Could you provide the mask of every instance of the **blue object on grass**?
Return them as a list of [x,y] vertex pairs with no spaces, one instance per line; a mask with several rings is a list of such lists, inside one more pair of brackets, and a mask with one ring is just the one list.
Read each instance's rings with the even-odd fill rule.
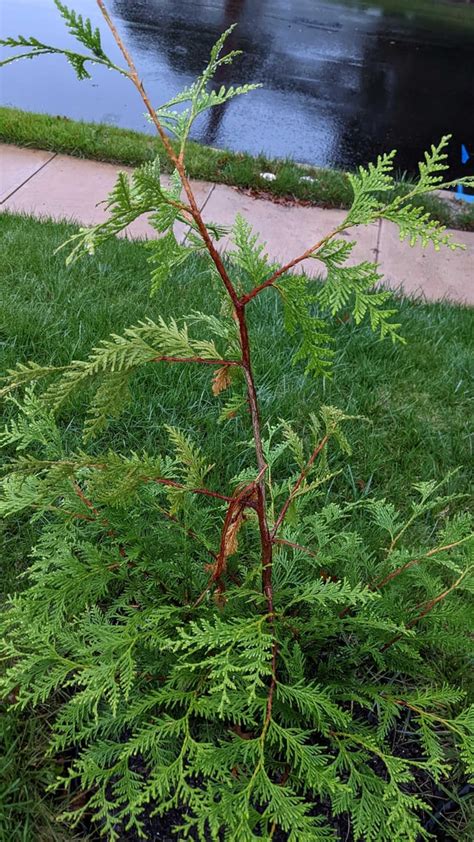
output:
[[[458,184],[456,188],[456,194],[458,198],[462,200],[470,203],[474,203],[474,195],[465,194],[463,185]],[[462,164],[466,164],[470,159],[470,155],[465,145],[461,143],[461,160]]]

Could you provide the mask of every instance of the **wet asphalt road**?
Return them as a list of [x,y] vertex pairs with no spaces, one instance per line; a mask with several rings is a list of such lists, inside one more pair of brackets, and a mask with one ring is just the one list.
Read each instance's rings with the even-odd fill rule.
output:
[[[472,25],[461,27],[440,24],[412,11],[386,12],[384,2],[312,0],[109,0],[109,6],[127,43],[133,52],[153,100],[161,103],[189,83],[204,65],[211,45],[230,23],[239,23],[228,44],[245,52],[234,68],[224,67],[217,83],[262,82],[263,89],[232,101],[226,108],[214,109],[197,124],[194,137],[204,143],[299,160],[317,165],[347,168],[374,158],[379,152],[397,147],[399,169],[413,171],[420,152],[444,133],[454,134],[453,164],[459,159],[461,142],[474,152],[474,4],[465,10]],[[149,130],[135,93],[121,77],[97,68],[92,82],[76,82],[72,70],[55,56],[28,62],[18,62],[0,72],[0,102],[28,109]],[[51,0],[2,0],[1,34],[34,34],[42,40],[65,45],[69,40]],[[70,5],[100,23],[94,0],[70,0]],[[113,51],[108,35],[104,43]],[[466,165],[455,170],[466,172]]]

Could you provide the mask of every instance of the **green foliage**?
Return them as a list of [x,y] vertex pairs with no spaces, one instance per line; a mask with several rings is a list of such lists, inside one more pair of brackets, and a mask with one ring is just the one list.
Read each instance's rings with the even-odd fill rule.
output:
[[378,157],[376,165],[370,164],[368,168],[360,167],[357,174],[348,175],[354,194],[354,201],[345,223],[360,224],[367,224],[381,217],[393,222],[399,227],[401,240],[408,238],[412,247],[419,241],[422,246],[432,243],[437,250],[442,246],[446,246],[454,250],[462,247],[452,241],[452,235],[446,233],[446,228],[439,221],[433,220],[428,212],[424,211],[422,207],[412,204],[411,200],[435,190],[446,189],[458,183],[473,187],[474,177],[468,176],[455,182],[445,180],[442,174],[448,169],[446,149],[451,136],[447,135],[442,137],[438,146],[432,146],[430,153],[426,152],[424,161],[419,164],[419,179],[411,190],[403,196],[398,195],[392,201],[383,202],[384,194],[393,192],[395,185],[393,174],[395,151]]
[[251,288],[257,286],[264,281],[276,266],[271,264],[268,256],[265,252],[265,243],[258,243],[258,235],[252,233],[252,229],[250,225],[241,214],[237,214],[232,232],[235,249],[230,253],[233,263],[241,269],[242,273],[248,282]]
[[[109,419],[121,413],[128,402],[130,376],[143,364],[159,360],[164,356],[175,356],[186,359],[195,357],[212,360],[220,360],[220,355],[213,341],[193,339],[189,337],[187,325],[179,326],[173,318],[167,325],[160,316],[157,323],[148,318],[143,322],[126,330],[124,336],[113,335],[110,340],[103,340],[86,361],[76,361],[62,368],[62,377],[54,382],[44,395],[44,399],[57,411],[63,402],[77,389],[90,379],[99,378],[100,382],[90,406],[84,434],[86,441],[103,429]],[[32,362],[9,371],[5,391],[17,386],[47,378],[56,370],[49,367],[41,368]]]
[[383,205],[382,200],[378,197],[393,190],[393,166],[396,153],[393,149],[391,152],[378,157],[376,164],[370,163],[367,168],[360,166],[357,173],[350,174],[349,178],[354,196],[353,203],[347,218],[352,224],[367,224],[377,217]]
[[306,360],[306,373],[313,372],[321,375],[328,374],[334,353],[330,346],[331,342],[327,324],[324,320],[314,315],[312,311],[317,300],[317,293],[305,276],[301,275],[286,279],[285,283],[276,285],[284,302],[284,327],[290,335],[300,337],[300,345],[293,357],[294,364],[302,360]]
[[[80,257],[94,254],[96,249],[111,237],[116,236],[142,215],[149,214],[150,224],[160,233],[166,233],[177,221],[186,224],[186,220],[181,211],[180,195],[181,185],[176,183],[176,177],[172,178],[170,187],[165,188],[160,179],[160,161],[158,157],[152,162],[146,163],[134,171],[131,177],[123,172],[119,173],[114,187],[105,203],[110,215],[105,221],[89,228],[81,228],[79,232],[63,244],[60,248],[73,245],[66,261],[67,265]],[[161,278],[160,274],[168,268],[177,265],[190,254],[191,250],[179,246],[171,230],[168,235],[149,245],[153,250],[150,260],[156,267],[152,274],[152,293],[159,288]]]
[[[275,547],[275,633],[281,657],[270,724],[265,725],[273,639],[258,583],[260,565],[251,516],[224,600],[217,606],[210,595],[196,604],[205,584],[209,549],[222,502],[187,495],[175,506],[174,490],[149,480],[168,476],[191,488],[215,470],[188,436],[170,427],[174,457],[71,454],[58,462],[40,458],[59,435],[53,418],[35,398],[22,407],[22,418],[9,425],[6,438],[19,453],[3,483],[6,514],[32,507],[41,528],[28,573],[28,588],[12,600],[4,617],[6,670],[3,689],[18,688],[15,706],[24,711],[63,692],[50,740],[53,755],[74,744],[79,752],[68,773],[70,784],[93,792],[75,818],[92,809],[109,839],[119,838],[118,825],[129,822],[140,832],[142,811],[149,803],[162,814],[188,804],[181,833],[218,834],[224,826],[234,839],[268,837],[274,822],[291,838],[330,839],[332,832],[326,818],[313,816],[313,806],[329,798],[334,815],[350,813],[354,839],[379,839],[416,840],[423,832],[417,815],[423,799],[405,791],[421,773],[439,781],[450,775],[453,750],[470,763],[471,721],[462,706],[464,693],[436,682],[436,672],[421,656],[424,651],[444,653],[447,636],[453,658],[466,658],[466,590],[443,602],[411,633],[406,621],[472,563],[472,525],[466,515],[445,519],[452,499],[433,484],[417,484],[412,512],[404,517],[382,501],[367,501],[366,508],[376,527],[389,532],[394,547],[381,553],[378,531],[368,531],[369,540],[357,531],[357,508],[318,504],[318,487],[300,497],[282,536],[296,546]],[[289,449],[299,471],[311,446],[285,423],[270,432],[265,451],[272,467],[272,498],[281,494],[284,449]],[[455,545],[429,558],[425,547],[397,546],[418,518],[439,510],[437,546]],[[418,747],[404,760],[389,746],[402,740],[401,715],[411,709]],[[312,428],[339,435],[344,413],[327,406]],[[179,528],[193,530],[198,537],[182,556],[182,546],[159,511],[178,517]],[[370,585],[407,562],[407,558],[420,560],[379,591]],[[383,643],[400,633],[401,642],[383,652]],[[37,455],[23,456],[27,442]],[[195,776],[207,784],[195,788]],[[94,512],[83,502],[93,500]]]
[[[223,104],[235,96],[248,93],[260,86],[252,84],[226,88],[223,84],[217,89],[208,87],[220,66],[232,63],[241,51],[234,50],[222,55],[226,40],[236,26],[232,26],[223,33],[212,48],[209,62],[194,83],[157,109],[157,114],[161,122],[178,141],[183,150],[187,140],[190,130],[195,119],[209,109]],[[175,106],[180,106],[190,104],[178,111]]]
[[[472,518],[452,510],[460,495],[440,493],[441,482],[416,482],[413,505],[399,511],[384,498],[364,496],[350,504],[331,501],[334,450],[350,455],[347,424],[366,422],[328,404],[309,414],[306,428],[271,416],[260,426],[245,309],[264,290],[277,290],[283,303],[284,329],[299,342],[292,360],[314,376],[331,374],[330,317],[347,315],[356,328],[366,316],[372,332],[399,339],[385,291],[373,288],[381,279],[375,264],[346,265],[353,245],[337,238],[339,231],[383,217],[394,221],[412,242],[451,245],[443,230],[410,205],[411,198],[441,186],[446,138],[424,158],[418,184],[402,199],[383,200],[393,190],[393,152],[351,177],[355,200],[345,222],[309,252],[326,266],[323,282],[289,274],[270,263],[263,247],[241,216],[235,222],[227,264],[240,272],[235,285],[208,242],[225,234],[221,225],[204,225],[198,211],[183,202],[176,173],[167,187],[161,183],[158,160],[139,169],[129,178],[121,173],[109,199],[107,221],[74,237],[71,259],[94,250],[145,212],[162,238],[150,244],[153,291],[162,296],[171,273],[196,251],[205,253],[221,315],[194,310],[181,324],[174,317],[150,317],[98,344],[86,359],[59,366],[21,363],[7,373],[5,389],[12,414],[1,438],[9,457],[1,484],[0,510],[4,517],[30,524],[34,534],[23,589],[11,595],[3,615],[1,694],[15,718],[48,706],[50,758],[67,757],[55,787],[70,794],[62,819],[78,829],[85,820],[111,841],[130,831],[146,839],[146,814],[174,815],[176,838],[246,841],[279,837],[291,842],[324,842],[345,826],[356,842],[413,842],[429,838],[423,820],[430,788],[453,773],[472,776],[474,721],[466,690],[451,686],[449,674],[462,674],[472,656],[468,625],[474,582]],[[238,442],[239,474],[226,484],[225,465],[211,463],[205,424],[198,436],[165,422],[169,453],[123,452],[91,442],[123,408],[143,367],[210,365],[213,400],[230,390],[220,416],[225,422],[248,406],[253,439]],[[253,87],[208,89],[217,68],[235,58],[234,50],[223,56],[224,32],[199,80],[156,113],[181,144],[173,160],[185,187],[184,146],[193,121],[201,112]],[[57,3],[70,31],[102,62],[100,38],[89,23]],[[72,448],[65,422],[74,394],[88,406],[84,426],[85,449]],[[178,243],[173,230],[176,222],[189,224],[186,245]],[[430,543],[416,531],[422,519],[429,525]],[[34,55],[54,50],[29,40]],[[83,77],[85,57],[78,57],[75,67]],[[448,658],[457,669],[439,667]],[[11,395],[26,386],[23,399]],[[231,295],[224,299],[221,278]]]
[[396,311],[389,309],[383,309],[383,305],[390,297],[390,292],[382,290],[372,290],[384,277],[379,274],[377,264],[365,262],[352,266],[341,266],[349,256],[354,244],[333,238],[313,255],[325,264],[327,273],[324,284],[318,292],[316,300],[323,310],[327,310],[334,316],[342,314],[348,310],[352,311],[355,323],[360,324],[368,315],[372,331],[380,330],[380,338],[388,336],[394,341],[404,341],[397,332],[401,325],[392,323],[388,320]]
[[89,19],[83,19],[82,15],[78,14],[68,8],[58,0],[53,0],[71,35],[90,50],[96,57],[102,58],[106,58],[102,49],[100,32],[98,28],[93,29]]
[[65,56],[79,80],[90,79],[91,75],[86,63],[95,64],[102,64],[127,76],[127,72],[122,70],[109,59],[102,49],[100,30],[92,28],[91,21],[69,9],[58,0],[53,0],[68,30],[78,41],[83,46],[90,52],[86,55],[44,44],[34,37],[25,38],[24,36],[10,37],[0,40],[0,45],[13,48],[31,48],[26,52],[21,53],[0,61],[0,67],[22,58],[32,59],[38,56],[53,54]]

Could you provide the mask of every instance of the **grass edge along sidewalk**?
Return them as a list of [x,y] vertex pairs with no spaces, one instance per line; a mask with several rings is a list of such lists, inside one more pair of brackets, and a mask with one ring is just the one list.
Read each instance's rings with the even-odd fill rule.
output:
[[[328,208],[347,208],[351,204],[352,192],[347,176],[344,172],[301,165],[289,159],[270,159],[262,155],[255,157],[248,154],[204,146],[195,142],[189,142],[186,163],[188,173],[191,178],[225,184],[253,191],[276,201],[295,201]],[[0,142],[37,148],[78,157],[133,166],[141,165],[161,152],[161,142],[154,136],[106,124],[77,121],[64,117],[30,112],[3,106],[0,110]],[[432,195],[421,198],[419,203],[435,218],[448,227],[474,231],[474,207],[462,202],[448,202]],[[409,180],[399,182],[399,191],[409,190]],[[260,176],[262,172],[274,174],[275,179],[269,182]],[[161,163],[163,170],[170,169],[164,155]]]

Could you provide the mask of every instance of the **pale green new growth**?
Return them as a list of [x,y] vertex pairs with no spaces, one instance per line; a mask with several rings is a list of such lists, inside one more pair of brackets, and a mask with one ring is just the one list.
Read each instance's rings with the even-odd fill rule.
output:
[[254,234],[250,225],[241,214],[237,214],[232,232],[233,242],[236,248],[228,253],[234,264],[239,267],[247,281],[253,286],[257,286],[265,280],[271,272],[277,268],[276,264],[271,264],[268,255],[265,251],[265,243],[259,241],[258,234]]
[[128,75],[125,71],[112,62],[104,52],[102,48],[100,33],[99,29],[93,29],[89,18],[84,20],[82,16],[69,9],[58,0],[53,0],[70,33],[90,52],[86,55],[44,44],[33,37],[26,38],[22,36],[0,39],[0,45],[10,47],[28,47],[30,51],[21,53],[0,61],[0,67],[22,58],[31,59],[41,55],[54,54],[65,56],[80,80],[90,79],[91,75],[85,64],[102,64],[123,74]]
[[438,146],[431,146],[431,153],[425,153],[425,160],[419,164],[420,178],[410,192],[403,196],[398,196],[390,202],[384,201],[383,194],[394,190],[393,168],[396,151],[378,157],[376,165],[369,164],[368,168],[359,167],[358,173],[348,175],[354,194],[354,201],[345,223],[358,224],[367,224],[379,218],[384,218],[395,223],[399,227],[401,240],[408,238],[413,247],[419,240],[422,247],[432,243],[437,250],[442,244],[452,249],[464,247],[452,242],[452,235],[445,233],[445,227],[420,208],[411,203],[411,199],[427,193],[448,188],[457,183],[473,187],[474,177],[468,176],[454,181],[446,181],[442,174],[448,169],[446,149],[451,135],[442,136]]
[[[229,64],[242,53],[238,49],[222,55],[225,42],[234,29],[234,25],[224,32],[212,48],[209,62],[202,73],[190,87],[186,88],[176,96],[157,109],[157,115],[161,122],[178,141],[183,150],[194,120],[200,115],[210,108],[221,105],[236,96],[247,93],[261,86],[257,84],[252,84],[226,88],[223,84],[217,89],[208,89],[208,85],[211,83],[216,72],[221,65]],[[175,107],[186,103],[190,103],[179,111]]]

